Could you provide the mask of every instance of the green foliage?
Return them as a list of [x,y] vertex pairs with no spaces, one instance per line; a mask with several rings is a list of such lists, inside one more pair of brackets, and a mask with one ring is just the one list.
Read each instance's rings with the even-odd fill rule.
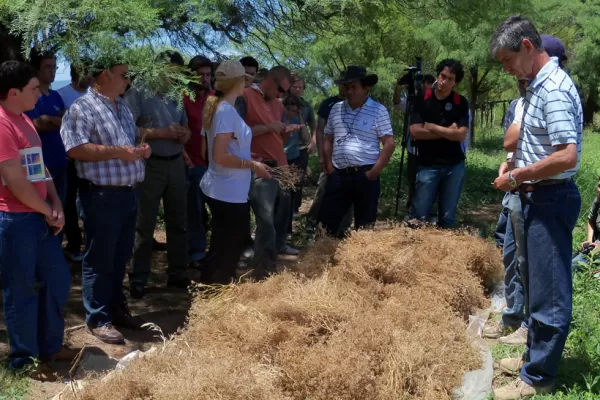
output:
[[11,372],[6,369],[6,365],[2,364],[0,367],[0,400],[20,400],[25,398],[28,390],[29,384],[26,377]]

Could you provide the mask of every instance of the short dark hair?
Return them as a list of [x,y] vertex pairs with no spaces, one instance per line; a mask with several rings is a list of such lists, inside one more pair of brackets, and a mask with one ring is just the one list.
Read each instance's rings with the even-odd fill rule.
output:
[[35,48],[32,48],[30,54],[30,64],[35,70],[39,70],[43,61],[43,60],[50,59],[54,59],[56,58],[54,53],[50,52],[43,52]]
[[213,68],[213,64],[210,60],[210,59],[203,55],[199,55],[195,56],[189,61],[188,66],[191,70],[195,70],[201,67],[210,67],[212,72]]
[[283,66],[276,66],[271,68],[268,72],[267,76],[271,76],[275,78],[279,81],[283,79],[286,79],[291,82],[292,76],[292,75],[289,69]]
[[158,54],[156,58],[158,62],[165,62],[178,65],[180,66],[184,66],[184,60],[182,56],[179,52],[171,50],[167,50]]
[[460,61],[453,59],[443,59],[438,65],[436,71],[438,76],[447,67],[451,73],[455,74],[456,78],[455,79],[456,83],[460,83],[464,77],[464,68]]
[[6,100],[8,96],[8,92],[12,89],[22,90],[34,78],[36,78],[37,74],[33,67],[25,63],[17,61],[6,61],[0,65],[0,100]]
[[522,41],[527,38],[538,51],[543,51],[542,39],[534,24],[528,19],[519,15],[514,15],[509,17],[497,28],[490,41],[489,48],[490,54],[492,58],[496,58],[497,54],[500,50],[505,49],[514,52],[520,52]]
[[254,58],[250,56],[245,56],[239,60],[243,67],[255,67],[257,70],[257,72],[259,68],[259,64],[258,61]]
[[433,84],[435,81],[436,80],[434,76],[430,74],[427,74],[423,76],[423,83],[426,83]]
[[285,106],[295,106],[293,105],[300,107],[301,105],[301,101],[299,97],[295,95],[290,94],[284,99],[283,104]]

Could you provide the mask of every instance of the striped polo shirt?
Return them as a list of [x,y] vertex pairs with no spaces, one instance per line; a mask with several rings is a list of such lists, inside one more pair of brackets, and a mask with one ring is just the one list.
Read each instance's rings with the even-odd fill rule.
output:
[[393,135],[392,125],[387,109],[379,103],[369,98],[362,106],[352,110],[347,101],[338,102],[332,107],[324,132],[328,135],[333,135],[333,164],[335,168],[340,169],[375,164],[380,154],[380,138],[384,136]]
[[534,80],[529,85],[525,99],[525,107],[516,157],[516,168],[523,167],[536,163],[557,151],[556,146],[568,144],[576,144],[578,154],[576,167],[545,179],[563,179],[573,176],[577,171],[580,165],[583,122],[583,112],[580,98],[574,83],[566,72],[559,67],[557,58],[553,57],[538,73]]

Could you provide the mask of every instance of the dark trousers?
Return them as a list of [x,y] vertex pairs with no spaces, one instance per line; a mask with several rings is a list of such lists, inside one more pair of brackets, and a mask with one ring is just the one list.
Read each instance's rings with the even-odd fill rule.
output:
[[407,151],[407,158],[406,171],[408,187],[408,197],[406,205],[406,210],[410,213],[415,192],[417,175],[418,167],[418,156]]
[[65,222],[64,231],[67,241],[66,250],[77,255],[81,250],[82,240],[82,233],[79,224],[79,215],[77,208],[78,178],[74,160],[69,160],[67,172],[67,190],[65,202],[63,206],[65,215]]
[[152,260],[152,245],[158,212],[161,198],[163,202],[167,241],[167,247],[168,275],[170,280],[179,280],[184,274],[188,259],[187,210],[187,178],[186,169],[182,156],[172,160],[162,159],[152,157],[147,160],[145,180],[139,186],[139,204],[135,240],[135,246],[130,276],[130,285],[139,288],[144,288],[148,281],[150,275]]
[[187,170],[188,187],[187,190],[187,216],[188,246],[189,262],[199,261],[205,258],[206,244],[206,232],[205,197],[200,187],[200,182],[207,168],[199,165]]
[[319,220],[327,230],[330,235],[335,236],[341,236],[338,232],[340,225],[351,206],[354,205],[354,209],[355,229],[372,227],[376,222],[378,202],[380,195],[380,181],[379,176],[375,181],[370,181],[365,174],[372,166],[364,166],[353,170],[347,169],[341,170],[337,169],[327,177],[327,185],[323,203],[321,207]]
[[538,186],[534,192],[525,194],[522,198],[524,216],[525,238],[528,266],[528,290],[526,294],[530,314],[528,323],[529,331],[525,361],[521,373],[521,379],[532,386],[545,386],[552,383],[556,375],[568,334],[572,316],[572,297],[573,293],[571,263],[572,235],[580,210],[581,200],[577,186],[571,179],[563,183],[547,186]]
[[31,212],[18,213],[0,212],[0,278],[3,295],[4,314],[10,346],[9,369],[19,369],[42,357],[48,357],[61,350],[64,336],[64,310],[70,290],[70,274],[57,237],[46,223],[45,218],[42,214]]
[[250,225],[249,203],[228,203],[205,196],[204,198],[210,209],[212,216],[210,246],[206,261],[206,267],[202,273],[202,282],[206,284],[218,283],[221,284],[227,284],[236,278],[236,269],[241,255],[245,246],[245,237]]
[[250,190],[249,199],[250,204],[254,212],[256,219],[255,254],[254,261],[255,265],[258,270],[275,271],[277,258],[284,245],[289,221],[289,215],[291,210],[290,201],[291,201],[289,191],[284,191],[276,180],[272,178],[268,179],[260,178],[253,175],[253,178]]
[[82,266],[82,279],[83,301],[86,312],[86,324],[92,328],[104,325],[112,321],[111,312],[114,307],[118,307],[124,304],[126,300],[122,287],[126,270],[126,266],[132,255],[134,243],[138,200],[137,191],[132,189],[111,189],[92,186],[88,181],[81,180],[79,193],[84,225],[86,250]]

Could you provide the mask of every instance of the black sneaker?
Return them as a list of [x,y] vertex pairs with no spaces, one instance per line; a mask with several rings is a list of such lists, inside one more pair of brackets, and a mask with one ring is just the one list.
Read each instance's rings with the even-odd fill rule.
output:
[[180,277],[182,278],[173,279],[169,279],[167,285],[168,287],[172,287],[182,289],[188,289],[191,283],[190,279],[186,277]]
[[136,330],[142,330],[145,329],[141,326],[147,322],[144,319],[138,316],[132,316],[127,304],[122,305],[114,308],[112,314],[112,321],[114,326],[124,328]]

